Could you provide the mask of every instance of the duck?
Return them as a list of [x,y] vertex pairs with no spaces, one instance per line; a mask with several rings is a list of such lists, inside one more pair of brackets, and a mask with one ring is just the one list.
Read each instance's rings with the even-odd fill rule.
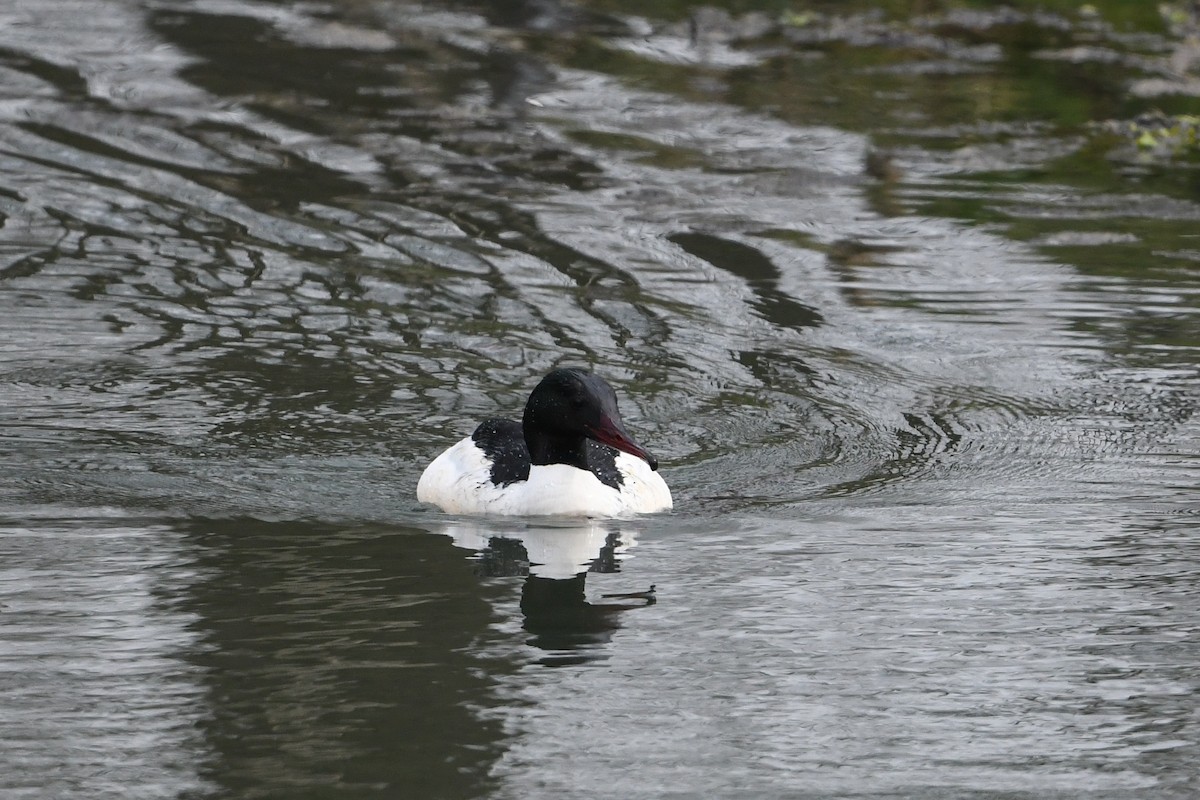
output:
[[616,517],[671,510],[673,502],[670,490],[658,470],[658,461],[627,432],[619,414],[616,393],[606,381],[584,368],[565,367],[551,370],[530,393],[520,422],[502,418],[485,418],[470,435],[447,448],[426,467],[417,484],[417,500],[452,514],[522,516]]

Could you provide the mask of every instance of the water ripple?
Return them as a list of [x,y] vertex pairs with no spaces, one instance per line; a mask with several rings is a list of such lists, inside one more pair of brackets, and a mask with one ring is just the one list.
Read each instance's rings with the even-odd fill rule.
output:
[[[6,686],[16,724],[5,729],[5,789],[67,791],[98,781],[104,797],[135,785],[145,796],[210,791],[206,769],[232,793],[455,788],[461,796],[659,796],[667,791],[734,796],[932,796],[1170,792],[1193,761],[1195,575],[1196,367],[1193,201],[965,176],[973,157],[994,167],[1025,144],[979,152],[900,151],[907,178],[873,175],[868,138],[666,90],[663,64],[633,79],[602,73],[590,37],[616,37],[626,59],[631,22],[543,8],[515,29],[455,6],[321,9],[249,2],[77,4],[15,4],[0,26],[0,403],[5,619],[14,632]],[[487,415],[517,415],[533,380],[557,364],[592,365],[616,385],[628,426],[661,457],[679,512],[643,521],[633,551],[613,547],[545,569],[530,530],[459,526],[418,507],[411,489],[424,462]],[[596,592],[659,586],[661,601],[624,616],[584,598],[586,578]],[[534,596],[568,598],[572,614],[533,618]],[[471,549],[485,541],[494,562],[469,562],[444,533]],[[1153,220],[1178,244],[1150,253]],[[1057,139],[1039,150],[1043,160],[1077,146]]]

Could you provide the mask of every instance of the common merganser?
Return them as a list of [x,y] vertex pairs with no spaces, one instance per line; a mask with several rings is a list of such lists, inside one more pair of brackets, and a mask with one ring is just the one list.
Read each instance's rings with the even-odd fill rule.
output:
[[536,516],[549,515],[612,517],[672,509],[671,492],[657,471],[658,461],[624,430],[613,389],[600,377],[579,368],[565,368],[552,370],[529,395],[521,423],[499,418],[488,418],[470,435],[441,453],[425,470],[417,484],[417,499],[450,513]]

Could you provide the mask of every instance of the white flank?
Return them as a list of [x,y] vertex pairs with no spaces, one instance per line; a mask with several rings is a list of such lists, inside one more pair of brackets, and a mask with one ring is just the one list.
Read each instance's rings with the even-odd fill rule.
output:
[[515,516],[564,516],[617,517],[630,514],[664,511],[672,508],[671,494],[662,477],[641,459],[620,452],[615,462],[624,479],[621,491],[605,485],[592,472],[561,464],[533,466],[528,480],[498,487],[490,481],[490,464],[482,450],[468,436],[444,451],[426,468],[417,485],[418,501],[437,506],[449,514],[491,514]]

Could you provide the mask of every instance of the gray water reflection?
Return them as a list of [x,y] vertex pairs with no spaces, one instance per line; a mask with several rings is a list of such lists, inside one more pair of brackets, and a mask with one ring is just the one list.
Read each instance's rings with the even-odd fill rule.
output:
[[83,797],[166,797],[211,789],[205,775],[209,752],[199,727],[208,715],[200,672],[185,656],[201,647],[194,627],[200,618],[171,600],[180,587],[195,583],[200,573],[179,533],[158,522],[146,523],[112,514],[83,521],[75,515],[0,522],[0,618],[5,646],[0,661],[0,749],[6,798]]
[[[1196,681],[1188,662],[1196,646],[1172,621],[1196,613],[1195,600],[1157,582],[1126,579],[1130,540],[1140,539],[1137,572],[1174,567],[1193,575],[1198,564],[1183,532],[1156,542],[1148,531],[1097,518],[1084,507],[1070,507],[1055,527],[1040,513],[950,513],[947,528],[933,530],[921,509],[889,508],[889,525],[842,514],[791,521],[785,537],[777,520],[736,517],[662,532],[659,542],[640,544],[639,560],[652,560],[663,599],[622,632],[623,644],[605,671],[533,675],[507,681],[513,696],[556,710],[552,716],[516,708],[508,714],[517,733],[498,770],[513,795],[593,790],[604,796],[646,796],[645,785],[667,786],[685,796],[759,797],[900,796],[1187,796],[1182,759],[1195,750],[1188,720]],[[544,766],[570,757],[573,773],[547,773]],[[676,562],[667,555],[682,543],[699,556]],[[630,770],[605,770],[613,764],[633,765]],[[586,726],[569,722],[587,714]]]
[[[553,3],[462,4],[89,2],[10,3],[0,27],[0,465],[3,661],[0,790],[18,797],[551,797],[1188,797],[1196,763],[1197,476],[1195,199],[962,174],[969,152],[898,148],[901,177],[868,174],[868,136],[718,100],[717,88],[755,79],[783,95],[796,90],[794,67],[722,55],[678,67],[687,40],[636,20]],[[486,415],[518,412],[532,379],[558,363],[593,364],[618,387],[626,422],[661,455],[679,513],[573,531],[452,520],[418,507],[411,493],[424,462]],[[985,164],[1043,165],[1076,145],[1029,133],[973,153]],[[606,598],[657,586],[657,603]]]

